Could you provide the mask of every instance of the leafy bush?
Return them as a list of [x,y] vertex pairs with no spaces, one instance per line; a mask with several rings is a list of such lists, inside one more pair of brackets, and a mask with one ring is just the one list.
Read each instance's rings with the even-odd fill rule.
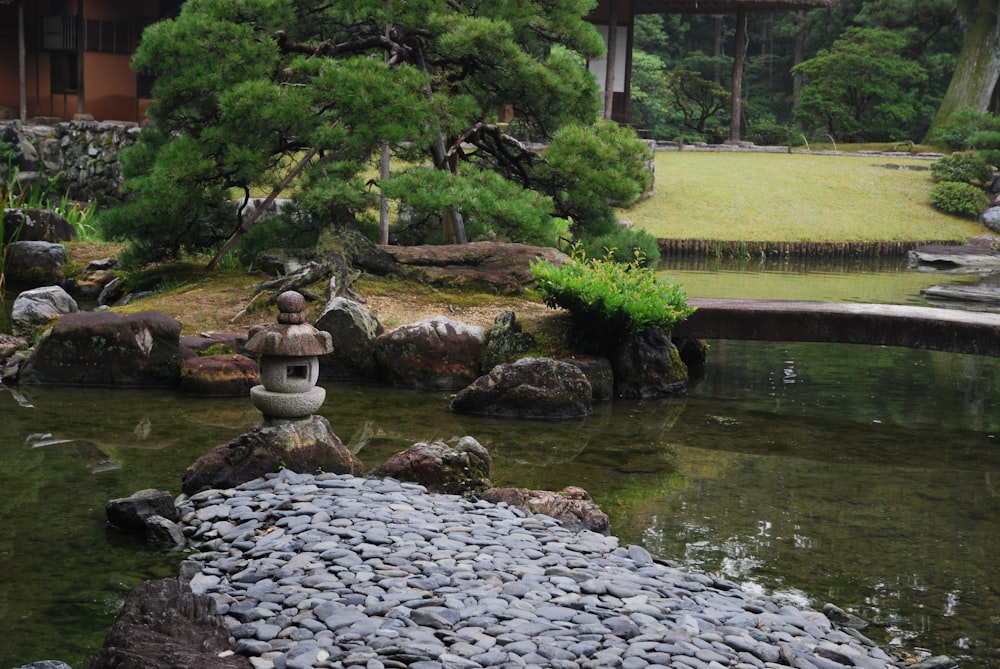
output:
[[971,110],[963,110],[952,115],[945,127],[937,133],[936,139],[945,142],[952,150],[987,149],[993,149],[1000,148],[1000,117],[989,113]]
[[929,193],[930,202],[936,208],[944,212],[970,218],[976,218],[989,206],[990,202],[989,196],[980,188],[969,183],[950,181],[944,181],[933,186]]
[[930,167],[932,178],[939,182],[961,182],[971,184],[988,184],[992,179],[993,169],[981,156],[971,152],[958,152],[943,157],[934,162]]
[[584,236],[579,242],[586,257],[600,258],[605,256],[621,263],[626,263],[638,260],[645,266],[655,266],[659,259],[659,252],[655,237],[646,231],[617,226],[611,231],[599,236]]
[[651,269],[640,266],[638,262],[620,263],[608,258],[587,261],[583,252],[576,252],[572,260],[560,266],[541,260],[532,263],[531,269],[544,302],[550,307],[567,309],[576,321],[592,331],[599,339],[617,338],[628,332],[638,333],[650,328],[670,328],[690,315],[695,310],[686,303],[687,296],[680,286],[657,280]]
[[799,131],[790,125],[782,124],[770,119],[763,119],[748,124],[747,133],[747,139],[759,145],[771,146],[796,145],[801,144],[803,140],[799,136]]
[[626,206],[651,187],[652,177],[647,164],[652,157],[652,151],[646,143],[636,137],[633,129],[606,121],[600,121],[593,126],[569,125],[557,130],[543,154],[544,160],[533,173],[532,178],[546,185],[546,190],[552,193],[555,215],[572,220],[571,229],[574,234],[604,234],[611,231],[615,225],[613,205]]
[[[442,211],[460,203],[466,226],[467,237],[472,241],[499,238],[508,241],[547,246],[555,244],[555,229],[552,218],[552,200],[535,191],[526,189],[494,172],[469,168],[457,174],[451,174],[441,170],[416,167],[393,175],[381,181],[382,192],[388,197],[398,201],[410,226],[423,221],[438,221]],[[434,243],[432,238],[418,239],[413,243]],[[433,229],[426,229],[422,234],[434,234]],[[405,230],[400,239],[405,238]]]
[[989,165],[995,168],[1000,168],[1000,147],[996,148],[977,150],[977,155],[985,161]]

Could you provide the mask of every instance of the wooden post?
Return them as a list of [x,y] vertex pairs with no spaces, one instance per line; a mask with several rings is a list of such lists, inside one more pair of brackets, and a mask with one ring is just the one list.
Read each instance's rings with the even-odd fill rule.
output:
[[618,12],[618,0],[610,0],[609,5],[608,38],[607,47],[603,118],[608,120],[612,119],[615,82],[615,77],[617,42]]
[[27,111],[26,72],[26,51],[24,21],[24,0],[19,0],[17,7],[18,35],[19,80],[19,118],[22,123],[26,122]]
[[84,63],[85,20],[84,17],[84,0],[78,0],[76,20],[76,42],[77,64],[77,114],[85,114],[85,91],[84,76],[85,72]]

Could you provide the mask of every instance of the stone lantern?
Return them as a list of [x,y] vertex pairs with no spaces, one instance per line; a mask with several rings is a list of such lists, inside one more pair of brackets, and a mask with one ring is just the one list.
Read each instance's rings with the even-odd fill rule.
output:
[[325,389],[316,386],[319,374],[319,356],[331,353],[333,349],[330,333],[318,330],[306,321],[304,311],[305,299],[299,292],[287,291],[278,296],[277,301],[279,312],[277,324],[260,327],[254,331],[246,345],[246,350],[259,356],[261,384],[251,388],[251,398],[255,406],[269,419],[293,420],[310,417],[325,401]]

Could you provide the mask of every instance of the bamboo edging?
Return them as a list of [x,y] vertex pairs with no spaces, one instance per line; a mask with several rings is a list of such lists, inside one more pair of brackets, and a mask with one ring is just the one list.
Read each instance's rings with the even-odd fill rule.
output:
[[765,257],[861,258],[886,258],[905,257],[909,251],[925,245],[955,245],[955,240],[826,242],[801,241],[797,242],[707,240],[703,239],[657,239],[657,245],[662,257],[700,256],[760,258]]

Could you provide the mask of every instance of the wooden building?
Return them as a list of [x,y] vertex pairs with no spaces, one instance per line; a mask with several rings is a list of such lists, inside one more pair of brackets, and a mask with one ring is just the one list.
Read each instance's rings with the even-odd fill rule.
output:
[[128,64],[143,29],[159,19],[176,15],[183,0],[0,0],[0,106],[13,109],[18,117],[50,117],[67,120],[79,115],[88,115],[100,120],[141,121],[149,99],[150,78],[135,74]]

